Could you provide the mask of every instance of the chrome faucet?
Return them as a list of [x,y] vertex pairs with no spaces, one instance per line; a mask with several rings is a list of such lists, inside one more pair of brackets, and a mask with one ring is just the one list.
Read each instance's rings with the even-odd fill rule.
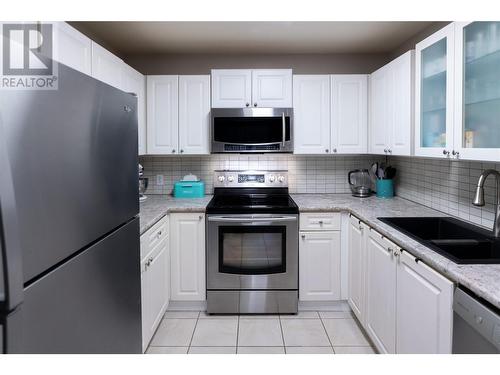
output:
[[484,193],[484,184],[487,177],[491,174],[496,175],[497,191],[497,197],[496,202],[495,217],[493,229],[493,233],[494,237],[500,238],[500,172],[492,169],[487,170],[483,171],[479,178],[473,202],[472,201],[473,205],[478,206],[485,206]]

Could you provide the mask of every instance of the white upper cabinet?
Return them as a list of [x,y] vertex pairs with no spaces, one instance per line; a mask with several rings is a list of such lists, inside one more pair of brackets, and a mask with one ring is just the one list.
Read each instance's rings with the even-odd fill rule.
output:
[[147,148],[148,154],[174,154],[178,152],[178,75],[164,75],[162,76],[147,76]]
[[293,97],[294,119],[294,154],[324,154],[330,152],[330,75],[293,75]]
[[252,97],[252,74],[251,70],[245,69],[219,69],[211,71],[212,85],[212,108],[233,108],[248,107],[251,105]]
[[367,153],[367,140],[368,110],[367,99],[368,93],[367,89],[368,75],[331,75],[331,149],[333,153],[349,154]]
[[396,326],[397,336],[396,341],[397,353],[416,354],[451,354],[452,343],[453,291],[454,287],[452,282],[436,272],[404,251],[399,256],[399,263],[397,269],[397,317]]
[[270,69],[268,70],[260,69],[258,70],[252,70],[252,106],[257,107],[270,107],[287,108],[292,107],[292,69]]
[[292,107],[292,69],[270,69],[266,70],[262,69],[255,70],[247,69],[215,69],[211,71],[212,85],[212,108],[219,108],[265,107]]
[[500,53],[500,22],[474,22],[470,23],[458,22],[455,25],[455,87],[454,146],[455,156],[465,159],[495,161],[500,161]]
[[194,75],[190,76],[179,76],[179,152],[190,154],[209,154],[209,125],[210,103],[210,76],[206,75]]
[[124,63],[123,88],[124,91],[135,94],[137,98],[138,131],[138,154],[142,155],[146,154],[146,83],[146,79],[144,75]]
[[414,50],[407,52],[372,74],[370,78],[370,114],[369,137],[369,152],[375,154],[398,155],[411,155],[413,148],[413,122],[414,116],[413,112],[414,70]]
[[113,54],[96,43],[92,41],[92,77],[102,81],[110,85],[123,90],[123,61]]
[[416,73],[415,114],[415,156],[446,157],[450,156],[453,147],[454,73],[454,30],[455,26],[450,24],[416,45]]
[[64,22],[55,22],[53,31],[54,39],[54,60],[66,65],[76,70],[88,75],[92,75],[92,41],[87,37],[66,23]]

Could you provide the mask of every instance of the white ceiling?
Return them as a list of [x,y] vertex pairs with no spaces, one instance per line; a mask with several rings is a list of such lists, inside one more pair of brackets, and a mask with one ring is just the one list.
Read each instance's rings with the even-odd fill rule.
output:
[[72,22],[71,24],[92,38],[98,40],[117,53],[126,54],[159,53],[333,53],[388,53],[413,36],[432,24],[432,22]]

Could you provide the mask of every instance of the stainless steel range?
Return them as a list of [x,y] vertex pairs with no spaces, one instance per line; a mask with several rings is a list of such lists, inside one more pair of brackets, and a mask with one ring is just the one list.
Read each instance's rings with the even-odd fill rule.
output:
[[214,197],[207,207],[207,310],[208,314],[241,313],[245,314],[260,313],[297,313],[298,305],[298,207],[288,194],[288,175],[286,171],[215,171]]

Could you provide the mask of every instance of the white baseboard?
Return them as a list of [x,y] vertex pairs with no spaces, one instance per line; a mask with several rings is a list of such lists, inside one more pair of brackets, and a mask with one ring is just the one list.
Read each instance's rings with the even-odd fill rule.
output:
[[170,311],[206,311],[206,305],[207,305],[206,301],[170,301],[167,310]]

